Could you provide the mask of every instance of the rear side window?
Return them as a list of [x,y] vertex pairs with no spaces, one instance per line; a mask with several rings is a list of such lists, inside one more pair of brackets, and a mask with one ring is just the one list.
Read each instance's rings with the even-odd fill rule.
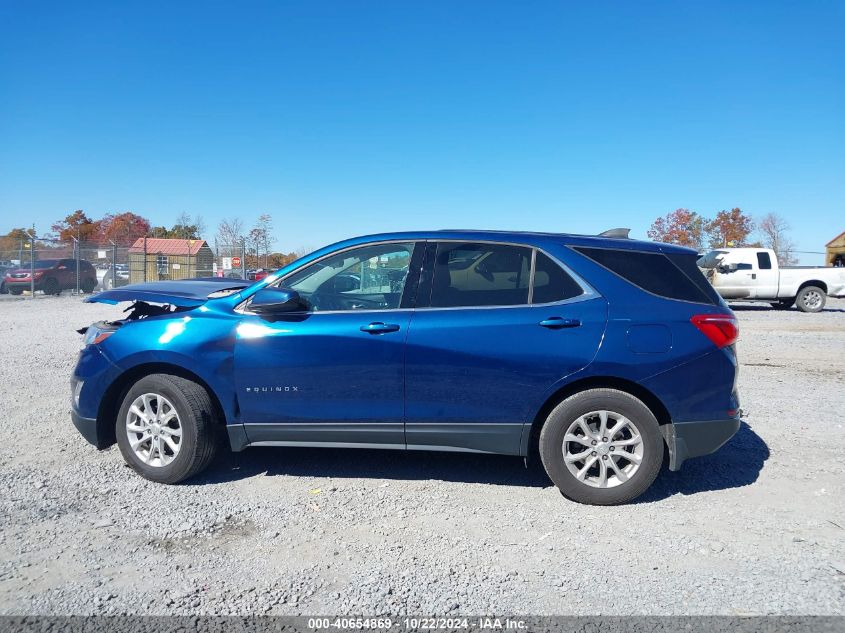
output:
[[535,264],[534,285],[532,304],[552,303],[576,297],[582,295],[584,291],[577,282],[547,255],[538,250]]
[[632,251],[616,249],[577,247],[576,250],[624,279],[646,291],[666,298],[701,303],[719,304],[718,295],[697,267],[695,255],[681,255],[675,254],[668,256],[661,253]]
[[531,248],[498,244],[470,243],[438,243],[434,268],[430,306],[437,307],[502,306],[527,304],[530,280]]
[[765,252],[758,252],[757,254],[758,268],[762,270],[767,270],[772,268],[771,259],[769,253]]

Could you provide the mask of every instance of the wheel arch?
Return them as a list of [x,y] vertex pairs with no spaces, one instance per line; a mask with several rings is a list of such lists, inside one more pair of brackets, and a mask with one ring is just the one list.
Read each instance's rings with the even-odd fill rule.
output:
[[523,454],[530,456],[536,453],[538,449],[540,432],[546,420],[553,409],[567,398],[575,394],[589,389],[604,388],[614,389],[625,392],[641,400],[653,413],[661,427],[671,423],[671,416],[668,410],[661,400],[651,391],[631,380],[612,376],[592,376],[579,379],[562,386],[547,399],[536,413],[531,423],[530,432],[525,440],[527,444],[523,446]]
[[828,287],[826,283],[820,280],[810,280],[804,282],[800,284],[796,292],[796,296],[803,289],[810,286],[814,286],[820,288],[826,295],[828,292]]
[[99,404],[97,415],[97,427],[98,447],[102,449],[112,445],[116,442],[115,429],[116,418],[122,401],[126,393],[134,383],[145,376],[153,374],[165,374],[178,376],[201,385],[207,391],[215,409],[216,417],[220,424],[226,425],[226,416],[219,397],[206,381],[202,377],[183,367],[165,362],[150,362],[133,366],[118,376],[106,390]]

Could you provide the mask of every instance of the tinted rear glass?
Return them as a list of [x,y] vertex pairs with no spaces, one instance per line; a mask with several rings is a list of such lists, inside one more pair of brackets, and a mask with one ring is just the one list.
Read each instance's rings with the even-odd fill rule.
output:
[[633,284],[653,294],[672,299],[702,303],[719,304],[718,296],[709,284],[697,267],[695,255],[677,255],[667,256],[661,253],[644,252],[613,249],[578,247],[576,250]]

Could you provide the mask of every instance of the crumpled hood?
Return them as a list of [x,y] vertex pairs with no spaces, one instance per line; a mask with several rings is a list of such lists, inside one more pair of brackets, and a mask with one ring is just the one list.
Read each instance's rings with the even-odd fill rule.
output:
[[255,282],[239,279],[219,278],[215,277],[172,281],[160,281],[129,285],[95,294],[86,298],[84,302],[93,303],[98,302],[112,304],[128,301],[140,301],[152,303],[168,304],[181,307],[194,307],[204,304],[211,294],[227,290],[240,290],[254,284]]

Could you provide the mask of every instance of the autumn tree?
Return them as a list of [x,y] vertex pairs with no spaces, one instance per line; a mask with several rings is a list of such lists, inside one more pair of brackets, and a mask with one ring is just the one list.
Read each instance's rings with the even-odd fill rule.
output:
[[705,229],[705,219],[694,211],[682,207],[664,216],[656,219],[646,233],[651,240],[685,246],[696,249],[702,246]]
[[29,243],[31,238],[35,236],[35,231],[32,229],[18,228],[14,228],[5,235],[0,237],[0,252],[2,252],[0,259],[21,259],[24,248],[29,248],[25,245]]
[[147,219],[131,212],[127,211],[119,214],[107,214],[100,222],[100,237],[103,242],[112,241],[121,245],[131,245],[140,237],[148,236],[150,231],[150,224]]
[[746,246],[748,237],[754,229],[754,223],[752,218],[744,213],[737,207],[729,211],[723,210],[719,211],[714,219],[707,222],[705,227],[711,248],[734,246],[737,247]]
[[73,238],[77,239],[82,242],[92,242],[98,240],[100,231],[99,221],[94,221],[89,218],[83,210],[76,210],[63,219],[55,223],[51,226],[51,230],[58,235],[58,238],[63,241],[69,241]]
[[795,247],[794,242],[788,237],[789,226],[785,219],[774,213],[769,213],[760,220],[758,229],[761,235],[761,240],[764,246],[771,249],[775,252],[779,265],[792,265],[796,264],[798,260],[793,252]]

